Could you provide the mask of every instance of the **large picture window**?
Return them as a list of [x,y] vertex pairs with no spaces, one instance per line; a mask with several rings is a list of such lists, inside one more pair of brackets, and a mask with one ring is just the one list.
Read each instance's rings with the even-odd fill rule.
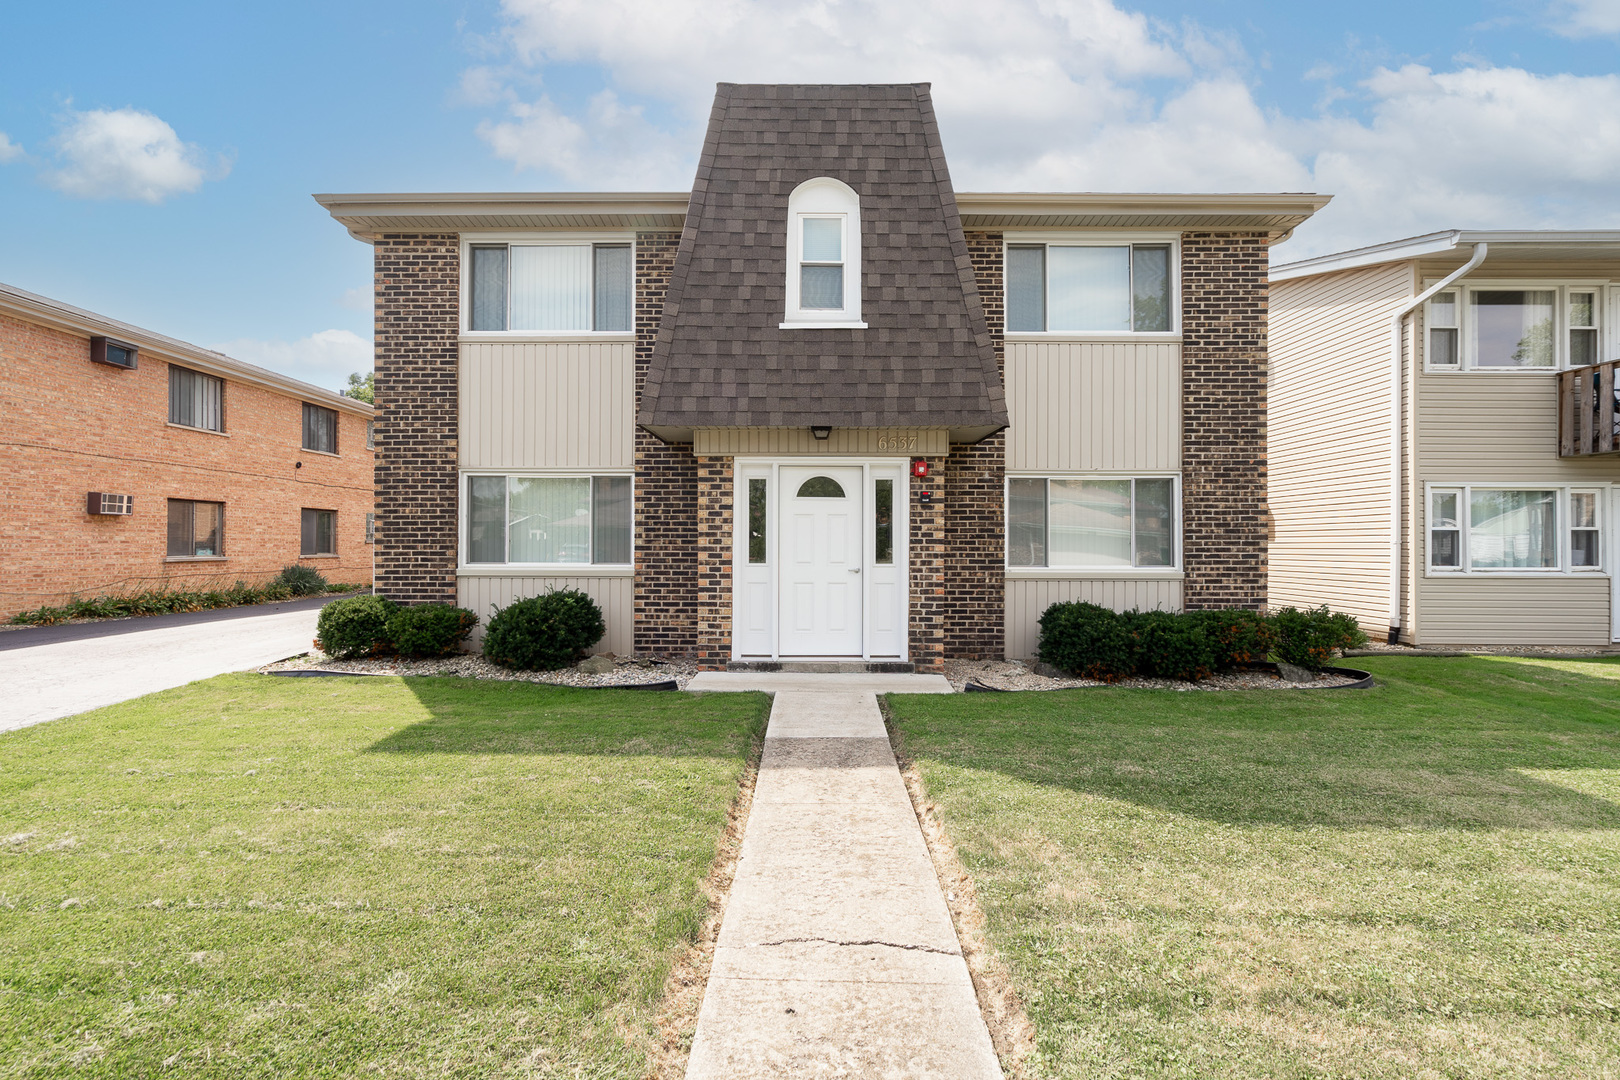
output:
[[1167,243],[1106,245],[1036,244],[1013,243],[1006,248],[1005,287],[1007,331],[1016,332],[1164,333],[1174,329],[1174,299],[1173,245]]
[[223,558],[223,503],[172,499],[167,501],[167,558]]
[[1426,305],[1426,365],[1433,370],[1545,370],[1598,363],[1599,354],[1599,292],[1595,286],[1542,283],[1532,287],[1482,282],[1445,290],[1432,297]]
[[1448,573],[1581,570],[1601,569],[1600,491],[1558,488],[1516,489],[1479,486],[1431,487],[1428,502],[1428,565],[1431,572]]
[[474,244],[470,249],[469,292],[467,327],[469,331],[559,332],[632,331],[635,299],[632,248],[628,243],[592,244]]
[[627,476],[576,476],[468,475],[466,490],[466,563],[471,564],[595,564],[626,565],[631,562],[632,534],[631,478]]
[[169,365],[169,423],[218,432],[223,432],[223,379],[181,367]]
[[1175,479],[1170,477],[1082,477],[1018,478],[1008,480],[1008,566],[1105,569],[1136,568],[1172,568],[1177,564]]

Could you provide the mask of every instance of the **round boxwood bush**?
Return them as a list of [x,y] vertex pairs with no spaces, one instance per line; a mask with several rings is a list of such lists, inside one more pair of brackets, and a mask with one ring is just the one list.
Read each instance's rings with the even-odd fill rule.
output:
[[398,609],[398,605],[383,596],[365,595],[332,601],[322,608],[318,619],[316,647],[335,659],[350,659],[367,656],[388,646],[388,620]]
[[1366,644],[1368,638],[1352,615],[1330,611],[1325,604],[1317,608],[1304,610],[1287,607],[1272,613],[1271,622],[1276,634],[1273,654],[1276,659],[1312,670],[1319,670],[1329,662],[1334,651],[1359,647]]
[[1190,613],[1189,617],[1195,619],[1203,628],[1214,651],[1214,671],[1224,672],[1264,661],[1277,643],[1272,621],[1264,613],[1243,609],[1213,609]]
[[1124,618],[1137,643],[1137,671],[1144,676],[1191,681],[1197,681],[1210,676],[1215,668],[1216,652],[1201,621],[1186,615],[1160,611],[1131,612]]
[[460,651],[460,645],[469,635],[478,622],[477,616],[470,610],[445,604],[425,604],[399,608],[388,619],[386,625],[386,639],[400,655],[410,658],[433,658],[451,655]]
[[494,663],[506,667],[529,670],[554,670],[569,666],[580,660],[605,634],[605,626],[600,609],[591,597],[578,589],[552,591],[539,596],[523,599],[495,611],[488,624],[483,643],[484,657]]
[[1108,608],[1085,602],[1065,602],[1049,606],[1041,617],[1038,655],[1040,660],[1064,671],[1105,682],[1114,682],[1133,675],[1136,665],[1136,642],[1124,617]]
[[323,575],[311,567],[295,564],[284,567],[278,576],[273,580],[272,585],[281,584],[294,596],[302,596],[319,595],[327,591],[327,582]]

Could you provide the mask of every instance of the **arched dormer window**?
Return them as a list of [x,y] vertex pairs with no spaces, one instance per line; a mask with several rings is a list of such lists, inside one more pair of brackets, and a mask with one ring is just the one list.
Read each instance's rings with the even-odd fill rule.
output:
[[863,328],[861,301],[861,235],[859,196],[847,184],[829,177],[819,177],[801,183],[788,198],[786,308],[782,328]]

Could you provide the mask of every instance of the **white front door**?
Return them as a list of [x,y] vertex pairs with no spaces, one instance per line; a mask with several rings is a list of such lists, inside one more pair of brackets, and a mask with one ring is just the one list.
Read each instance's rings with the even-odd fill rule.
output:
[[787,656],[863,656],[863,588],[861,577],[865,560],[862,538],[863,470],[859,467],[783,466],[780,470],[781,567],[778,610],[780,655]]

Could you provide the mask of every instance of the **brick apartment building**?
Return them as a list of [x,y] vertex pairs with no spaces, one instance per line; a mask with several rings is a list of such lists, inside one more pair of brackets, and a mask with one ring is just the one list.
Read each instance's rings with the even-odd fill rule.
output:
[[370,582],[372,565],[373,460],[370,405],[315,386],[21,290],[0,284],[0,463],[0,618],[77,595],[120,594],[151,588],[262,583],[293,562],[310,565],[335,581]]
[[937,669],[945,658],[1031,656],[1040,613],[1055,600],[1085,599],[1119,608],[1261,607],[1266,601],[1266,251],[1328,201],[1317,195],[956,194],[949,178],[927,86],[721,86],[690,193],[320,195],[317,201],[376,253],[379,590],[404,602],[455,601],[479,611],[560,586],[591,592],[607,616],[602,650],[694,655],[710,666],[832,661]]

